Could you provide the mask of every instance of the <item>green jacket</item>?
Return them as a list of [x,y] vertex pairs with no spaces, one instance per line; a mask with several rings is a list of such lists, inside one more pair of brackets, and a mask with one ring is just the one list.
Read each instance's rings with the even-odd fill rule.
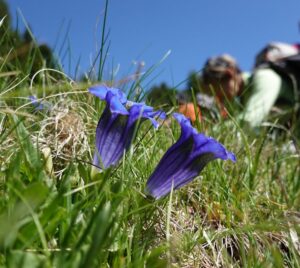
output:
[[247,122],[248,122],[251,127],[256,127],[260,125],[270,114],[272,109],[275,105],[285,111],[293,109],[295,99],[293,87],[291,82],[284,78],[271,68],[257,68],[252,75],[244,74],[244,81],[245,85],[243,95],[245,105],[244,110],[239,117]]

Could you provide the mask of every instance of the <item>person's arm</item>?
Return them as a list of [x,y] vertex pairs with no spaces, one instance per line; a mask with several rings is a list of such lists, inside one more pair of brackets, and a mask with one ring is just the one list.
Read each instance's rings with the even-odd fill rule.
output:
[[260,69],[256,70],[252,77],[251,86],[252,91],[250,96],[246,104],[245,109],[242,115],[242,119],[248,122],[251,127],[259,126],[266,117],[275,103],[279,95],[280,91],[282,87],[282,79],[274,70],[267,68],[265,69]]

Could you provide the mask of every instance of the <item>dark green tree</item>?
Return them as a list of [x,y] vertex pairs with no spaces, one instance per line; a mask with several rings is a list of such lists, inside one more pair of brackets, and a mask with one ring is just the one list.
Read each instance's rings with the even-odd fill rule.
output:
[[7,2],[4,0],[0,0],[0,18],[3,22],[0,28],[0,66],[2,66],[0,73],[7,73],[1,77],[9,77],[11,78],[21,72],[22,74],[32,76],[39,70],[43,68],[53,68],[57,69],[59,68],[52,51],[48,45],[44,44],[37,44],[28,28],[22,35],[18,30],[13,28]]
[[150,89],[146,96],[146,102],[150,104],[155,107],[160,107],[169,108],[174,106],[177,102],[177,90],[173,88],[168,87],[166,83],[163,83],[158,86],[154,86],[154,87]]

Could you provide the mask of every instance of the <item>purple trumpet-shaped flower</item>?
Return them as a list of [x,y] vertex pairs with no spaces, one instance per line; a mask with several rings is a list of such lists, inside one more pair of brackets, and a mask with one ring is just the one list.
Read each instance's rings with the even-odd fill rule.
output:
[[218,142],[214,139],[197,132],[192,126],[189,120],[184,115],[177,113],[172,114],[181,126],[181,135],[177,142],[170,147],[162,158],[147,182],[146,192],[156,199],[158,199],[166,195],[173,189],[177,189],[185,185],[194,179],[205,166],[211,161],[218,158],[225,160],[229,159],[234,162],[236,161],[235,155],[233,153],[229,152]]
[[41,111],[47,112],[51,110],[52,108],[52,107],[51,103],[48,102],[37,98],[35,95],[32,95],[27,98],[29,99],[31,104],[34,108],[34,111],[37,112],[43,112]]
[[116,165],[122,157],[124,152],[129,148],[134,138],[139,120],[149,119],[155,128],[157,128],[159,124],[155,119],[157,117],[164,118],[165,114],[160,111],[153,111],[153,108],[142,103],[139,103],[128,101],[125,95],[121,90],[100,85],[100,86],[91,87],[89,91],[93,94],[101,99],[106,101],[106,106],[99,120],[96,131],[96,148],[94,156],[93,164],[105,169]]
[[46,108],[44,104],[43,104],[39,101],[38,100],[36,96],[32,95],[28,97],[31,103],[34,107],[35,111],[40,111],[45,109]]

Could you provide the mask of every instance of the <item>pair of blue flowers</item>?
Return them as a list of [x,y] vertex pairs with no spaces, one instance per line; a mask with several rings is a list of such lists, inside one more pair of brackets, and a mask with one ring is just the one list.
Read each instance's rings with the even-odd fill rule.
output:
[[[217,159],[236,161],[234,154],[226,150],[223,145],[218,142],[214,139],[198,132],[184,115],[174,112],[173,117],[177,120],[181,127],[181,135],[177,142],[169,148],[162,158],[147,182],[146,193],[157,199],[166,196],[172,189],[176,189],[181,187],[193,180],[205,166],[210,161]],[[104,169],[117,165],[125,152],[130,146],[134,138],[138,125],[145,120],[150,120],[154,127],[158,128],[159,124],[157,118],[163,119],[167,116],[161,111],[154,111],[152,107],[148,106],[143,103],[139,103],[128,101],[125,95],[121,90],[114,88],[110,88],[102,85],[89,88],[89,92],[98,97],[102,100],[106,101],[106,106],[99,120],[96,131],[96,148],[94,156],[93,164]]]

